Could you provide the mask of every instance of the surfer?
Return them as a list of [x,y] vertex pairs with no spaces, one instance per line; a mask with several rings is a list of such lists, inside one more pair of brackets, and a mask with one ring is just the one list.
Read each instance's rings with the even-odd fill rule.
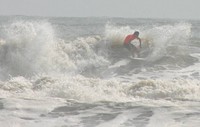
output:
[[138,57],[139,55],[139,51],[138,47],[134,46],[136,45],[131,44],[131,40],[132,41],[136,39],[138,39],[140,44],[139,47],[140,49],[141,47],[141,39],[139,37],[139,32],[137,31],[136,30],[133,34],[127,35],[125,39],[124,40],[124,44],[123,44],[125,48],[127,48],[130,52],[131,50],[131,52],[134,57]]

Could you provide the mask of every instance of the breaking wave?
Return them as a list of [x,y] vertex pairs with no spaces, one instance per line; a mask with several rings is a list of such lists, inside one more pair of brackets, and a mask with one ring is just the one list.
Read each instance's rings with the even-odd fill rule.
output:
[[[158,79],[148,79],[147,77],[157,69],[163,70],[174,69],[192,65],[198,60],[184,51],[191,36],[191,29],[192,25],[188,23],[180,23],[172,25],[162,25],[149,27],[139,26],[135,29],[130,26],[125,26],[115,25],[108,23],[105,26],[105,31],[100,35],[94,35],[83,37],[78,36],[74,39],[63,39],[58,37],[53,25],[47,21],[27,21],[21,20],[2,25],[0,33],[0,79],[1,77],[0,90],[3,97],[15,96],[38,97],[52,97],[70,99],[81,101],[103,101],[126,102],[143,99],[151,100],[164,99],[194,100],[199,101],[199,95],[200,91],[199,86],[200,84],[198,80],[186,79],[171,79],[159,80],[159,75],[157,75]],[[129,54],[122,47],[124,36],[136,30],[139,30],[143,41],[143,48],[149,51],[143,62],[126,61],[127,57],[122,56]],[[114,65],[121,60],[124,61],[119,65]],[[116,49],[116,47],[121,47]],[[141,74],[146,73],[146,75]]]

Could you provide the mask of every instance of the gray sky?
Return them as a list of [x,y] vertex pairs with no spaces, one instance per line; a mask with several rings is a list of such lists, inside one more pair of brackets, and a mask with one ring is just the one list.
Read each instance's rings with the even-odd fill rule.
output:
[[115,17],[138,18],[162,18],[185,19],[200,19],[200,0],[0,0],[0,15],[20,15],[37,16],[41,16],[74,17],[84,17],[93,16],[97,17],[102,16]]

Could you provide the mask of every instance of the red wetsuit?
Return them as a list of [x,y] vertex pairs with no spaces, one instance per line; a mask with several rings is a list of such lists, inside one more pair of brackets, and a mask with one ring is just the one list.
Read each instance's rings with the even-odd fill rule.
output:
[[133,41],[131,40],[138,39],[140,44],[140,49],[141,47],[141,39],[135,35],[133,34],[129,34],[131,35],[127,35],[124,41],[124,45],[126,49],[127,48],[129,50],[131,50],[131,48],[137,49],[134,45],[129,42]]
[[129,34],[131,35],[127,35],[124,41],[124,45],[127,45],[128,44],[133,40],[137,38],[138,39],[134,34]]

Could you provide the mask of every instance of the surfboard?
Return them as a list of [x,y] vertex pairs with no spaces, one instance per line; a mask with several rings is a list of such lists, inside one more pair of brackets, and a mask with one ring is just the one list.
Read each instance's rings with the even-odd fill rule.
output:
[[130,56],[130,59],[135,60],[140,60],[144,61],[145,59],[146,58],[134,57]]
[[117,62],[110,66],[108,67],[110,68],[114,68],[127,65],[131,60],[129,59],[125,59],[121,60]]

